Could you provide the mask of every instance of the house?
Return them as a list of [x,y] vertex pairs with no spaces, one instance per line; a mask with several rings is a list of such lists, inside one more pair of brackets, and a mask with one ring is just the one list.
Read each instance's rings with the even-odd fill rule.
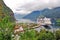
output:
[[37,24],[42,25],[51,25],[52,24],[51,19],[52,18],[42,17],[38,17],[37,20]]
[[14,29],[14,33],[18,34],[20,32],[24,32],[24,30],[22,26],[18,25],[16,25]]

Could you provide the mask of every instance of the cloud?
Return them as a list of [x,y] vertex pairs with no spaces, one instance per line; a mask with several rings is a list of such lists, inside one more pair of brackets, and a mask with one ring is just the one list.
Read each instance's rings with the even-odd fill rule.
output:
[[28,14],[32,12],[33,11],[23,10],[18,10],[20,11],[15,11],[15,13],[22,14]]
[[58,7],[60,6],[60,0],[4,0],[5,4],[12,9],[14,13],[27,14],[28,14],[33,11],[37,10],[41,10],[45,8],[49,8],[49,9],[53,8]]

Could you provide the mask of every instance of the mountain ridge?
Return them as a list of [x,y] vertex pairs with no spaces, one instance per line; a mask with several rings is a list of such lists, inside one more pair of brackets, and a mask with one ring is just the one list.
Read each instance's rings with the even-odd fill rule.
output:
[[51,9],[45,8],[47,9],[41,10],[33,11],[33,12],[29,14],[22,18],[26,19],[29,19],[33,21],[36,21],[39,16],[42,15],[46,17],[53,18],[60,18],[60,7],[56,7],[58,8]]

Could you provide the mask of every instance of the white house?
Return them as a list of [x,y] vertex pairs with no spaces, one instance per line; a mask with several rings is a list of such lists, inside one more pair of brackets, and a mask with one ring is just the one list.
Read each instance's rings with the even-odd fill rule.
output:
[[37,20],[37,24],[42,25],[51,25],[52,23],[51,22],[51,18],[43,17],[39,17]]

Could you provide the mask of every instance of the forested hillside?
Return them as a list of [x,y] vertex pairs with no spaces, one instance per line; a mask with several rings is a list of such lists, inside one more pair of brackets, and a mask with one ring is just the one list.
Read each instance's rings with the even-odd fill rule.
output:
[[4,18],[6,16],[10,16],[12,18],[10,19],[11,21],[15,20],[14,17],[14,15],[10,8],[9,8],[4,4],[3,0],[0,0],[0,19],[1,21],[3,17]]

